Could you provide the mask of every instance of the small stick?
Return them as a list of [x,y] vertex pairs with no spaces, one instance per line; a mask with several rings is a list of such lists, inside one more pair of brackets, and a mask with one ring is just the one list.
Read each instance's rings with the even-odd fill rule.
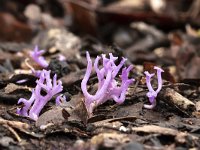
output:
[[27,66],[28,67],[32,70],[36,70],[33,68],[34,67],[29,64],[29,58],[26,58],[25,61],[25,63]]
[[5,127],[14,135],[18,142],[21,142],[22,140],[15,130],[11,127],[5,124],[3,126]]
[[0,124],[3,125],[7,125],[13,127],[13,128],[26,129],[30,128],[30,126],[28,124],[17,121],[12,121],[6,120],[2,118],[0,118]]
[[191,101],[177,92],[173,89],[169,88],[165,88],[167,89],[162,90],[159,95],[160,99],[163,99],[163,101],[171,105],[176,107],[183,112],[185,111],[190,114],[194,111],[195,111],[195,104]]

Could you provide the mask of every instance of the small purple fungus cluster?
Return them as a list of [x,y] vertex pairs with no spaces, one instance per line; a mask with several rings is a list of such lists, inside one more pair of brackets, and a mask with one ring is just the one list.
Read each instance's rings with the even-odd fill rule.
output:
[[153,109],[156,105],[156,99],[157,95],[160,91],[162,87],[162,78],[161,73],[164,72],[161,68],[154,66],[154,69],[157,70],[158,87],[156,91],[153,88],[151,84],[151,78],[156,74],[151,74],[147,71],[144,72],[144,73],[146,76],[146,84],[149,91],[147,94],[146,94],[149,99],[149,100],[151,104],[152,105],[146,105],[145,103],[144,107],[148,109]]
[[39,65],[44,68],[48,67],[48,64],[44,57],[41,55],[45,53],[45,50],[39,50],[38,46],[36,45],[34,49],[35,50],[30,52],[30,57]]
[[124,57],[119,64],[120,65],[116,65],[115,62],[118,58],[113,56],[112,53],[109,53],[109,60],[108,57],[107,59],[105,54],[102,54],[103,67],[99,70],[99,61],[102,57],[97,56],[94,63],[94,68],[96,72],[98,80],[98,88],[95,94],[93,95],[89,94],[87,90],[87,83],[89,79],[92,69],[92,61],[90,57],[89,52],[86,52],[87,62],[88,62],[87,66],[86,73],[81,83],[81,85],[82,91],[85,97],[85,104],[89,114],[92,114],[94,108],[112,98],[115,102],[119,104],[123,103],[125,99],[125,95],[129,85],[134,82],[134,79],[128,79],[128,77],[130,70],[134,67],[130,65],[127,69],[125,66],[122,70],[121,79],[121,86],[118,86],[118,83],[115,78],[120,70],[124,64],[126,60]]
[[[86,72],[84,77],[81,83],[81,88],[83,93],[85,97],[85,105],[90,116],[93,111],[97,106],[106,102],[107,100],[112,99],[118,104],[122,104],[125,100],[126,93],[128,89],[129,85],[135,81],[134,79],[129,79],[128,77],[129,73],[133,67],[132,65],[123,68],[123,66],[126,60],[124,57],[118,65],[116,65],[115,62],[118,58],[113,56],[112,53],[109,53],[109,60],[104,53],[101,57],[97,56],[94,63],[94,69],[96,72],[98,80],[98,88],[95,94],[93,95],[90,94],[87,89],[87,83],[89,79],[93,67],[89,52],[86,52],[87,63],[88,61]],[[40,79],[36,81],[37,84],[34,90],[32,90],[32,94],[29,100],[22,98],[19,99],[18,104],[22,103],[24,104],[22,108],[18,108],[17,111],[18,114],[29,117],[34,120],[37,120],[40,113],[43,108],[47,102],[51,100],[53,96],[59,93],[63,90],[62,82],[57,80],[56,74],[54,75],[53,80],[50,77],[50,71],[44,70],[40,70],[36,71],[30,67],[33,73]],[[150,101],[151,105],[144,105],[145,108],[149,109],[153,109],[156,105],[156,98],[162,87],[162,80],[161,73],[164,72],[161,68],[154,66],[154,69],[157,70],[158,87],[156,91],[153,88],[151,84],[151,79],[155,74],[151,74],[147,71],[143,72],[146,76],[146,82],[149,92],[146,94]],[[41,67],[46,68],[48,64],[42,55],[46,51],[42,50],[39,50],[37,45],[32,53],[30,51],[30,55],[34,61],[40,65]],[[56,97],[56,105],[60,105],[62,102],[66,101],[66,97],[62,94]],[[115,78],[121,69],[122,68],[122,73],[120,74],[121,82],[120,87],[119,84]],[[99,62],[102,57],[102,68],[99,67]],[[42,91],[47,93],[45,95],[41,95]]]
[[[29,117],[34,120],[37,120],[40,113],[43,108],[46,104],[47,102],[51,100],[53,96],[59,93],[63,90],[62,82],[60,81],[61,80],[57,81],[57,76],[55,75],[54,74],[53,81],[50,77],[50,71],[42,70],[40,74],[40,76],[39,80],[36,81],[37,84],[34,90],[32,90],[32,95],[30,99],[28,100],[27,100],[24,98],[20,98],[18,102],[18,104],[22,103],[25,105],[21,108],[18,108],[17,111],[18,114]],[[60,103],[59,98],[60,100],[61,96],[59,96],[56,98],[56,102],[59,106]],[[46,95],[41,95],[42,91],[46,91]]]
[[[48,66],[48,64],[44,57],[41,55],[45,53],[45,50],[39,50],[38,46],[36,45],[33,51],[30,52],[30,57],[39,65],[44,68],[47,68]],[[28,61],[27,63],[26,61],[27,67],[28,65],[31,70],[33,74],[34,75],[39,78],[41,73],[41,70],[35,70],[32,66],[28,64]]]

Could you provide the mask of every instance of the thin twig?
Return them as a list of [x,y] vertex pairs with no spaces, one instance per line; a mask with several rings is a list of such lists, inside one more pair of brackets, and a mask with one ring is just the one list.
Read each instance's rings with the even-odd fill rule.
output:
[[5,124],[3,126],[6,128],[14,135],[18,142],[21,142],[22,140],[15,130],[11,127]]

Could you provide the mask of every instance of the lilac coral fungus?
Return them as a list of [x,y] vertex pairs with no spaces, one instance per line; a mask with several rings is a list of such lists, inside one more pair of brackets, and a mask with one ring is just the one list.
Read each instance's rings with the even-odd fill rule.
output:
[[42,55],[43,54],[46,52],[43,50],[39,50],[37,45],[36,47],[35,45],[34,51],[31,51],[30,53],[30,57],[39,65],[44,68],[48,67],[48,63],[47,62]]
[[94,108],[112,98],[116,102],[120,104],[124,102],[125,98],[125,95],[129,85],[133,83],[134,79],[128,79],[128,75],[133,66],[129,66],[128,68],[124,67],[122,70],[121,79],[121,86],[118,86],[118,82],[115,79],[115,78],[120,70],[124,64],[126,60],[124,57],[119,64],[120,65],[116,65],[115,62],[118,58],[113,56],[112,53],[109,53],[109,60],[108,57],[107,59],[105,54],[102,54],[103,66],[100,70],[98,65],[101,58],[102,57],[97,56],[94,63],[94,68],[96,72],[98,80],[98,88],[95,95],[92,95],[88,93],[87,88],[87,83],[89,79],[92,69],[92,61],[90,57],[89,52],[86,52],[87,62],[88,62],[87,66],[86,73],[81,83],[81,88],[83,93],[85,97],[85,104],[89,114],[91,114]]
[[56,101],[56,105],[58,106],[62,104],[60,103],[65,103],[66,101],[66,96],[62,94],[58,96],[57,95]]
[[[29,117],[34,120],[37,120],[40,113],[42,109],[46,104],[53,96],[57,94],[63,90],[62,82],[59,80],[57,83],[57,76],[55,75],[54,74],[53,81],[50,77],[50,71],[42,70],[40,76],[39,80],[36,81],[37,84],[34,90],[32,90],[32,95],[30,99],[28,100],[27,100],[24,98],[20,98],[17,104],[22,103],[25,105],[21,108],[18,108],[17,111],[18,114]],[[41,95],[42,91],[46,91],[46,95]],[[60,99],[59,95],[56,101],[59,102],[59,97]]]
[[156,99],[157,95],[160,91],[162,87],[162,78],[161,73],[164,72],[161,68],[154,66],[154,69],[158,70],[157,71],[158,87],[156,91],[153,88],[151,84],[151,80],[150,82],[151,78],[155,75],[153,74],[151,74],[147,71],[144,72],[144,73],[146,76],[146,82],[149,92],[146,94],[149,99],[149,100],[151,104],[152,105],[146,105],[145,103],[144,107],[148,109],[153,109],[156,105]]

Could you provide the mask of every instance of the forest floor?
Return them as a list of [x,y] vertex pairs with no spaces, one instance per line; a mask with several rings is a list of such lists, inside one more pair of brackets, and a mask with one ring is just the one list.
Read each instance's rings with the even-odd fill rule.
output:
[[[0,15],[2,27],[0,31],[0,149],[58,149],[81,150],[111,149],[120,150],[195,150],[200,149],[200,66],[200,35],[199,24],[200,14],[198,1],[189,1],[185,0],[184,4],[179,1],[174,2],[162,0],[162,8],[153,2],[124,0],[107,3],[102,0],[83,0],[53,0],[49,2],[45,0],[18,1],[8,0],[0,3]],[[121,104],[117,104],[111,99],[95,108],[92,114],[88,113],[84,103],[85,99],[81,87],[81,82],[85,75],[87,66],[86,51],[90,53],[93,63],[97,56],[104,54],[108,57],[110,52],[118,58],[116,65],[121,61],[123,57],[128,59],[123,66],[133,65],[135,67],[130,71],[129,78],[136,79],[128,88],[125,101]],[[63,102],[59,106],[55,104],[55,96],[45,105],[36,121],[16,113],[18,108],[23,108],[24,104],[17,102],[21,98],[29,99],[38,79],[34,74],[33,70],[37,71],[42,69],[51,70],[51,75],[57,74],[58,79],[62,82],[63,89],[62,94],[66,96],[67,102]],[[147,95],[148,90],[144,71],[157,74],[153,66],[158,66],[164,70],[162,74],[163,86],[156,98],[157,105],[152,109],[145,109],[143,104],[150,104]],[[48,63],[48,67],[41,67],[30,57],[30,53],[36,45],[45,50],[44,57]],[[98,86],[98,80],[96,74],[93,70],[87,86],[89,92],[94,94]],[[151,81],[154,90],[158,87],[156,74]],[[121,69],[115,80],[120,81]],[[164,12],[170,10],[169,15]]]

